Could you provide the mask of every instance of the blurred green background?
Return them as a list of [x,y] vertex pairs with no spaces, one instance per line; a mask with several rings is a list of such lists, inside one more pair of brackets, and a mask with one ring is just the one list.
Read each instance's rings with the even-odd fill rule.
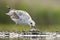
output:
[[[28,12],[31,16],[32,18],[36,23],[36,28],[40,29],[40,31],[60,31],[60,0],[0,0],[0,30],[7,31],[5,30],[11,31],[15,30],[16,31],[20,31],[23,29],[21,28],[25,28],[21,25],[17,25],[11,20],[9,16],[5,15],[6,12],[7,14],[7,6],[9,6],[9,7],[19,10],[17,9],[22,10],[24,10]],[[27,26],[24,27],[26,28],[24,29],[29,30],[29,27]]]

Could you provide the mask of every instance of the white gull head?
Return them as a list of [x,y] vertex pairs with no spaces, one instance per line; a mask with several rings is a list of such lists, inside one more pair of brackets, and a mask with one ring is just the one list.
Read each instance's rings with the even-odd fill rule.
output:
[[31,18],[28,22],[28,25],[30,25],[30,27],[35,27],[35,23]]

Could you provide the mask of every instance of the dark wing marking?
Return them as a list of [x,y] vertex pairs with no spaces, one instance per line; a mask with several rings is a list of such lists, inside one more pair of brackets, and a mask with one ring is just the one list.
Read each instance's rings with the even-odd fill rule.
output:
[[13,16],[14,19],[19,19],[19,17],[14,11]]

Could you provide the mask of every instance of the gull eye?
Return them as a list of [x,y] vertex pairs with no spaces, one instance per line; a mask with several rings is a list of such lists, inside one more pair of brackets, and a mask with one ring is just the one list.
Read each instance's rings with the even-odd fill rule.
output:
[[30,24],[32,24],[31,22]]

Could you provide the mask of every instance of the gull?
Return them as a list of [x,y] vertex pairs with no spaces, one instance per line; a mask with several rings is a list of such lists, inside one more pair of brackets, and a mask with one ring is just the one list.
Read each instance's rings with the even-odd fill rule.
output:
[[22,10],[18,10],[10,8],[8,8],[8,13],[5,14],[8,15],[9,15],[12,20],[17,24],[28,25],[31,27],[29,28],[34,28],[35,27],[35,23],[33,19],[32,21],[32,19],[28,12]]

